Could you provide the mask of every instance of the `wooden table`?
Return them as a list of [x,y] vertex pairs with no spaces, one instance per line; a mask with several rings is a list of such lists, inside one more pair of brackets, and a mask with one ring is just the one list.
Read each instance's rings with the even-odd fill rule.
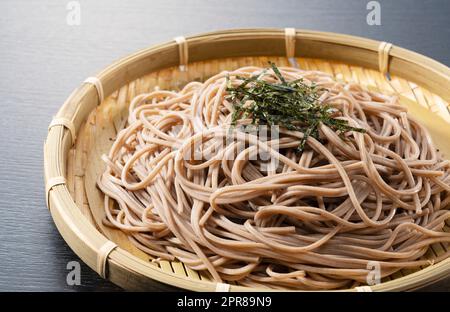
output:
[[[145,1],[94,1],[80,0],[81,14],[80,25],[70,26],[67,22],[67,1],[35,1],[1,0],[0,5],[0,113],[2,130],[0,136],[0,291],[92,291],[119,290],[119,288],[101,279],[79,260],[59,235],[45,206],[44,194],[42,149],[49,122],[70,92],[85,79],[117,59],[137,50],[178,36],[227,28],[258,27],[291,27],[347,33],[387,41],[429,56],[450,66],[450,29],[448,19],[450,12],[450,2],[446,0],[413,0],[381,1],[381,26],[369,26],[366,21],[366,0],[293,1],[228,0],[200,1],[196,0],[176,1],[159,0]],[[67,264],[70,260],[81,262],[81,286],[70,286],[66,284]],[[450,278],[425,289],[450,291]]]

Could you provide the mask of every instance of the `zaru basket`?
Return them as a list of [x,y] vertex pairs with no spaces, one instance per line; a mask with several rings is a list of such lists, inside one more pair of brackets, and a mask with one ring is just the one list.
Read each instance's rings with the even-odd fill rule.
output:
[[[241,29],[208,33],[175,40],[151,47],[119,60],[82,84],[70,95],[51,123],[44,150],[46,190],[49,210],[59,231],[67,243],[83,261],[102,276],[125,289],[134,290],[173,290],[177,287],[197,291],[250,291],[265,290],[225,284],[218,284],[178,262],[152,262],[150,257],[133,247],[122,232],[104,226],[101,221],[104,215],[102,194],[96,186],[96,179],[105,167],[99,156],[108,152],[117,132],[125,125],[128,105],[135,95],[152,90],[157,86],[162,89],[176,89],[192,80],[203,80],[219,71],[248,65],[267,66],[269,59],[282,67],[295,60],[301,68],[319,70],[333,74],[339,79],[355,81],[369,88],[399,95],[401,102],[409,107],[409,111],[429,129],[436,144],[446,157],[450,157],[450,115],[448,105],[450,98],[450,69],[434,60],[399,47],[367,39],[338,34],[288,29]],[[416,289],[450,275],[450,257],[442,262],[414,270],[404,270],[386,278],[378,285],[358,287],[349,291],[394,291]],[[425,256],[431,259],[444,252],[450,247],[435,243]],[[445,230],[450,231],[449,222]]]

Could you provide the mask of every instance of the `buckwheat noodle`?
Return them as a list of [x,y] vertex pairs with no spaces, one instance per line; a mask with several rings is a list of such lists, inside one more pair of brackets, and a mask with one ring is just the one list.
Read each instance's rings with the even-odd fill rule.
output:
[[[369,91],[357,84],[338,82],[326,73],[286,67],[279,69],[288,82],[301,78],[308,84],[314,83],[323,88],[319,101],[339,110],[349,125],[366,129],[365,133],[350,131],[343,137],[324,125],[320,125],[320,140],[308,136],[304,152],[295,152],[303,133],[281,129],[279,138],[263,140],[258,135],[244,132],[230,125],[233,105],[225,98],[227,75],[232,86],[240,85],[242,78],[261,73],[263,68],[244,67],[233,71],[219,73],[203,83],[190,81],[180,92],[160,90],[136,96],[130,104],[127,127],[119,132],[109,154],[102,157],[107,167],[97,183],[104,194],[105,224],[123,231],[137,248],[154,257],[156,261],[177,259],[193,270],[201,271],[216,281],[263,288],[319,290],[348,288],[367,283],[367,277],[375,263],[381,270],[380,277],[388,276],[402,269],[429,265],[449,257],[448,251],[430,261],[424,257],[431,244],[450,242],[450,234],[444,231],[445,222],[450,216],[450,178],[449,161],[441,158],[427,130],[411,117],[395,97]],[[261,169],[266,160],[250,158],[257,151],[262,151],[278,162],[278,166],[270,170]],[[270,70],[259,78],[276,83],[278,77]],[[234,137],[230,144],[220,144],[230,134]],[[251,120],[241,120],[241,124],[249,124]]]

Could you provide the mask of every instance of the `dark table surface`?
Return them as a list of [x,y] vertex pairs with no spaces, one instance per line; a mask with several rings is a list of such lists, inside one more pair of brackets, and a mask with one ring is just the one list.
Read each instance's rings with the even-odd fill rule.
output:
[[[228,28],[261,27],[290,27],[346,33],[387,41],[429,56],[450,66],[450,29],[449,24],[450,0],[393,0],[378,1],[381,5],[381,25],[369,26],[366,21],[366,0],[291,1],[229,0],[200,1],[196,0],[118,1],[96,1],[80,0],[81,14],[80,26],[67,25],[67,4],[71,1],[33,1],[1,0],[0,5],[0,187],[0,291],[100,291],[121,289],[98,277],[96,273],[83,264],[81,265],[81,286],[70,286],[66,284],[67,262],[80,261],[65,243],[55,227],[45,205],[44,194],[42,149],[48,123],[69,94],[83,80],[119,58],[137,50],[178,36]],[[450,291],[450,277],[424,289]]]

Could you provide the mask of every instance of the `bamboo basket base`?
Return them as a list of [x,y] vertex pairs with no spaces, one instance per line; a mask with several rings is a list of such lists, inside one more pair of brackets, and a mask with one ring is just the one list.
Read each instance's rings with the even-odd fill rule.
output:
[[[104,202],[102,193],[96,186],[96,180],[105,167],[100,155],[108,152],[119,130],[124,127],[128,116],[128,107],[131,100],[136,95],[154,90],[155,88],[177,90],[191,80],[203,81],[215,73],[248,65],[267,66],[269,60],[274,62],[279,66],[289,66],[285,57],[237,57],[190,63],[187,71],[180,71],[177,66],[153,72],[129,83],[114,92],[95,109],[81,127],[75,144],[69,152],[66,171],[67,186],[72,197],[83,215],[106,237],[128,252],[165,272],[196,280],[209,280],[206,275],[192,270],[180,262],[162,261],[158,264],[149,256],[132,245],[124,233],[106,226],[102,222],[105,215],[103,206]],[[372,90],[398,95],[402,104],[408,106],[409,112],[428,128],[436,145],[443,153],[446,158],[450,158],[450,120],[450,116],[446,103],[442,98],[426,89],[402,78],[393,75],[390,81],[376,70],[320,59],[296,58],[301,69],[318,70],[332,74],[337,79],[356,82]],[[425,257],[431,259],[447,251],[450,247],[446,244],[433,244]],[[417,268],[400,271],[386,278],[382,282],[398,279],[425,268]],[[450,232],[450,221],[446,222],[445,230]]]

